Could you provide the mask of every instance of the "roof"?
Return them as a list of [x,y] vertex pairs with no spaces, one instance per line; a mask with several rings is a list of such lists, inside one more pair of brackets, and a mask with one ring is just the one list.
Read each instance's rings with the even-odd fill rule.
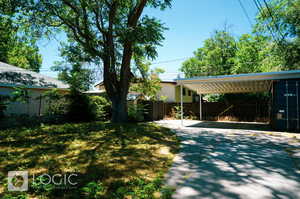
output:
[[105,93],[105,90],[91,90],[87,91],[83,92],[83,93],[88,94],[98,94]]
[[292,79],[300,79],[300,70],[293,70],[291,71],[270,72],[262,73],[239,74],[235,75],[211,76],[203,77],[183,78],[177,79],[177,83],[181,84],[190,89],[195,91],[199,94],[218,93],[239,93],[256,92],[260,92],[269,91],[271,85],[273,80]]
[[[176,84],[176,81],[174,80],[161,80],[161,83],[167,83]],[[99,86],[101,86],[105,83],[102,81],[99,82],[94,85],[94,87]]]
[[1,62],[0,63],[0,86],[13,87],[19,86],[23,86],[27,88],[49,89],[51,88],[66,89],[70,88],[69,87],[69,86],[61,81],[57,80],[57,79],[46,76],[36,72],[24,69],[14,66]]

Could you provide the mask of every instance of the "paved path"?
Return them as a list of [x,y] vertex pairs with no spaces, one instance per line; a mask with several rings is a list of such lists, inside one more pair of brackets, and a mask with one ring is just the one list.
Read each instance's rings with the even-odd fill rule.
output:
[[[293,137],[289,138],[278,133],[269,133],[265,131],[222,129],[191,127],[179,128],[180,121],[168,120],[157,122],[162,125],[174,129],[182,141],[180,153],[176,157],[172,166],[167,176],[167,184],[176,187],[176,193],[172,196],[176,199],[221,199],[225,198],[236,199],[271,199],[275,198],[286,199],[300,199],[300,176],[299,172],[300,158],[300,140]],[[185,121],[185,125],[192,126],[196,122],[189,121]]]

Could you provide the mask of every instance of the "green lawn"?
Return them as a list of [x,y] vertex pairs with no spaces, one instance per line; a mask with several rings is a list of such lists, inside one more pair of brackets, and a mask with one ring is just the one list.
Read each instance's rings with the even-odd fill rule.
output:
[[[167,171],[178,148],[178,141],[175,135],[167,129],[154,124],[146,123],[115,125],[110,123],[98,122],[88,123],[56,125],[47,125],[39,127],[0,131],[0,198],[47,198],[142,198],[166,198],[170,191],[162,186],[162,175]],[[50,174],[63,174],[68,175],[74,173],[77,175],[76,179],[77,185],[45,185],[41,183],[48,179],[39,178],[34,181],[29,177],[29,191],[23,193],[7,191],[7,171],[24,170],[29,171],[29,176],[38,176],[45,173]],[[162,192],[166,194],[158,193]]]

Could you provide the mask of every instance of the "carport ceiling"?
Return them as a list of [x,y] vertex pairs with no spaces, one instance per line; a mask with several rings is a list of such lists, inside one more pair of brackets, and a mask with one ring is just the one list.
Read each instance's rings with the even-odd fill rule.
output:
[[265,73],[239,74],[235,75],[215,76],[201,77],[189,78],[177,79],[178,84],[197,92],[198,94],[221,93],[239,93],[260,92],[269,91],[274,80],[291,79],[300,79],[300,70],[294,70],[292,71],[271,72]]

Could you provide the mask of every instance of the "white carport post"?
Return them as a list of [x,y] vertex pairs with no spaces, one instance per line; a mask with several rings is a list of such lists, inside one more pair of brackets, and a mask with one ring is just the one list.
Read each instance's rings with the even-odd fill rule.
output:
[[181,126],[183,126],[183,86],[184,85],[180,84],[180,93],[181,107]]
[[202,94],[199,94],[199,118],[201,122],[202,119]]

